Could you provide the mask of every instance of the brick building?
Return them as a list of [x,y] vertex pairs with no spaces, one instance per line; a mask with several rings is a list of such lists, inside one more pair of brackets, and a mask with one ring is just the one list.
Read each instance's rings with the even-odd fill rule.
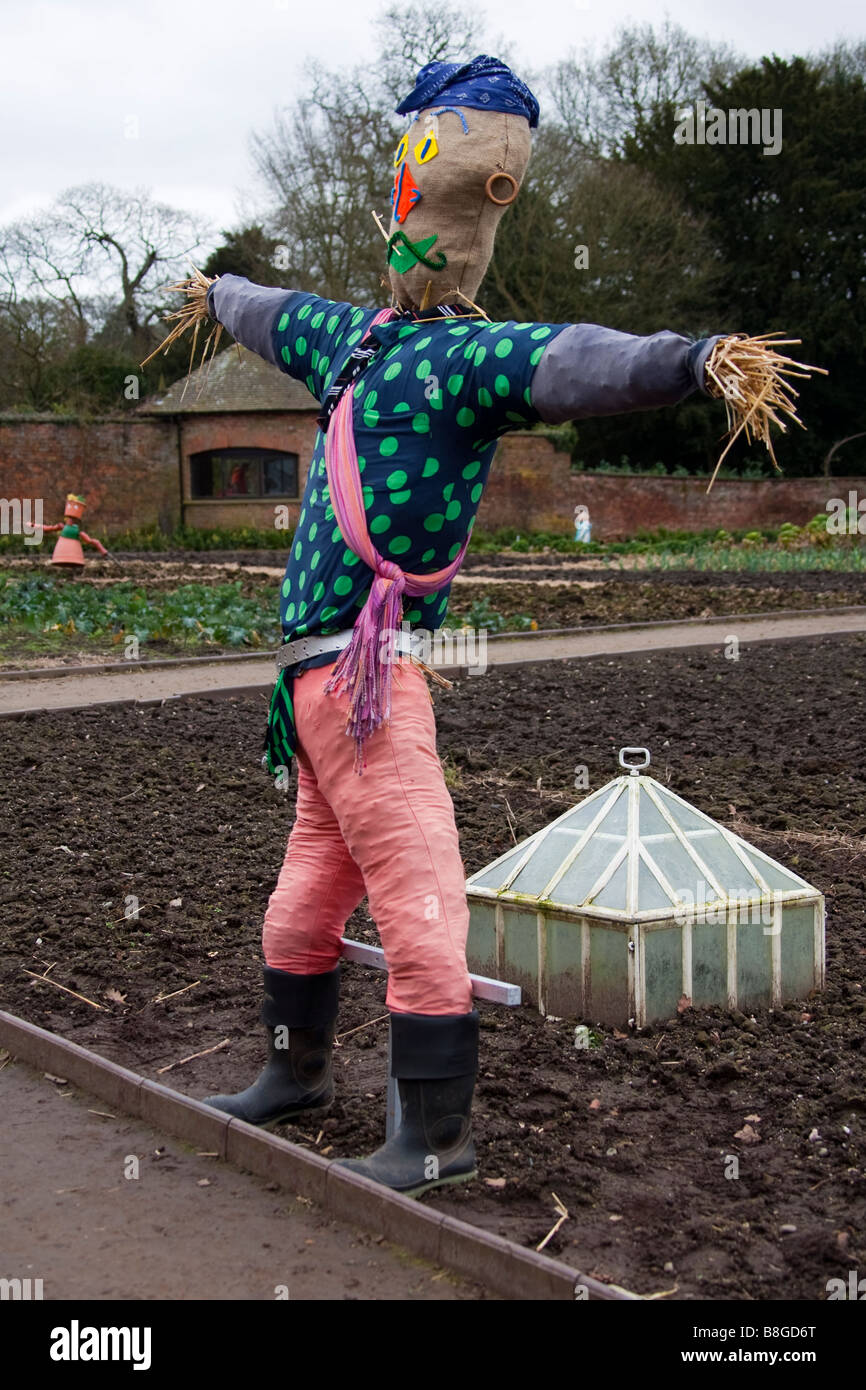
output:
[[[7,414],[0,417],[0,497],[42,498],[45,522],[61,519],[66,492],[83,492],[87,499],[87,525],[98,535],[154,524],[169,532],[180,522],[200,528],[274,527],[276,507],[287,509],[290,526],[296,521],[317,427],[318,404],[304,386],[255,355],[233,347],[216,357],[204,379],[199,369],[185,388],[182,381],[121,416],[90,419],[68,416]],[[571,533],[575,505],[587,506],[595,539],[612,539],[659,527],[699,531],[707,528],[748,529],[791,521],[801,525],[826,508],[827,500],[864,487],[862,478],[718,480],[708,497],[705,479],[572,473],[569,456],[536,431],[514,431],[501,440],[478,514],[478,527]],[[275,544],[280,548],[285,534],[277,530]]]

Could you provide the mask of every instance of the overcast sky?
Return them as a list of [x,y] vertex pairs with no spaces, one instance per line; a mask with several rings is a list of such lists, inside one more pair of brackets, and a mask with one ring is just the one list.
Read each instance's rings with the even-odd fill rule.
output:
[[[0,179],[0,225],[45,206],[65,187],[95,179],[128,188],[145,187],[161,200],[206,215],[217,229],[235,225],[255,207],[256,187],[248,147],[249,131],[268,127],[275,109],[291,101],[310,57],[335,67],[361,60],[374,52],[371,20],[380,10],[376,0],[325,0],[308,4],[295,0],[0,0],[2,175]],[[604,42],[623,21],[658,21],[667,13],[694,35],[725,40],[749,56],[815,51],[840,38],[861,38],[866,32],[861,0],[669,0],[664,8],[654,0],[502,0],[485,6],[466,3],[487,15],[489,30],[504,37],[529,68],[539,69],[587,40]]]

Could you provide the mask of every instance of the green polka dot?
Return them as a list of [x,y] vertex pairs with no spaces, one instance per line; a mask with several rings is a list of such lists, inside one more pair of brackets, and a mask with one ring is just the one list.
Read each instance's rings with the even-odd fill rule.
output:
[[327,332],[330,334],[334,333],[339,323],[339,316],[336,314],[332,314],[328,319],[326,325]]
[[447,607],[448,599],[446,596],[440,603],[437,610],[438,614],[442,615]]
[[471,502],[477,503],[483,492],[483,483],[476,483],[470,491]]
[[366,467],[366,459],[362,456],[358,456],[358,471],[362,473]]
[[384,380],[391,380],[400,374],[403,369],[403,364],[400,362],[394,362],[385,369],[384,376]]
[[[429,548],[422,554],[422,563],[429,563],[434,557],[436,553],[435,548]],[[436,597],[434,595],[429,597]]]
[[551,329],[547,327],[539,327],[530,334],[531,339],[536,340],[545,338],[550,335]]
[[402,401],[393,406],[394,413],[404,413],[410,411],[412,407],[409,402]]
[[328,371],[325,376],[323,384],[325,391],[330,386],[332,379],[333,375],[333,371]]
[[411,540],[408,536],[402,535],[397,535],[389,542],[388,549],[391,554],[402,554],[409,550],[411,546]]
[[447,484],[443,489],[443,497],[447,502],[452,498],[454,487],[453,481]]
[[449,331],[450,335],[455,336],[462,336],[470,331],[468,326],[460,325],[450,328]]
[[298,615],[299,619],[303,618],[308,606],[306,602],[301,602],[298,611]]
[[314,586],[313,593],[313,598],[316,602],[320,601],[323,596],[325,591],[325,585],[320,581]]
[[476,460],[471,462],[462,469],[462,477],[468,480],[477,475],[481,467],[480,461]]
[[377,390],[373,389],[368,392],[364,399],[363,404],[364,409],[372,408],[377,403],[378,395]]
[[353,346],[362,336],[361,330],[357,330],[347,335],[346,341],[347,346]]
[[332,531],[331,536],[331,540],[333,544],[338,544],[342,538],[339,526],[336,526]]
[[302,623],[297,626],[295,630],[295,635],[298,636],[304,635],[307,631],[308,624]]
[[435,458],[431,457],[426,459],[422,473],[423,478],[434,476],[438,471],[440,466],[439,461]]
[[294,552],[294,558],[299,561],[301,556],[302,550],[302,546],[300,541],[295,543]]
[[496,343],[495,350],[495,355],[501,359],[509,355],[513,346],[513,340],[507,337],[501,339]]
[[288,346],[284,345],[281,350],[281,355],[286,364],[291,364],[291,354]]
[[414,415],[412,423],[414,431],[420,434],[429,432],[430,426],[430,420],[429,415],[425,412],[418,412]]
[[530,355],[530,362],[532,365],[536,365],[546,350],[546,345],[541,345],[533,350]]
[[333,606],[327,606],[322,610],[321,619],[323,622],[327,622],[332,618],[336,616],[339,610]]
[[472,359],[479,345],[476,340],[470,340],[464,347],[463,354],[465,358]]
[[418,331],[416,325],[407,325],[398,329],[398,337],[402,339],[415,333]]
[[290,603],[286,610],[285,617],[287,621],[291,622],[294,618],[296,609],[294,603]]
[[475,412],[467,407],[463,407],[457,412],[456,419],[458,424],[465,427],[471,426],[475,419]]
[[295,341],[294,347],[296,352],[302,355],[306,353],[307,349],[307,341],[305,337],[299,336]]
[[424,379],[431,374],[432,364],[430,359],[424,358],[417,364],[415,371],[416,378],[420,379]]
[[310,499],[312,505],[316,505],[318,501],[318,489],[313,489]]
[[492,404],[492,398],[489,392],[486,388],[482,387],[478,391],[478,396],[479,404],[485,407],[490,407]]
[[322,323],[324,321],[325,315],[324,311],[320,311],[315,314],[311,320],[311,327],[318,328]]
[[450,394],[456,396],[462,388],[464,380],[463,376],[459,374],[450,375],[447,381],[446,386]]
[[305,383],[312,395],[315,391],[315,382],[312,374],[307,374],[305,379]]
[[431,335],[425,335],[416,342],[413,346],[415,351],[423,350],[425,348],[431,343],[432,339]]
[[453,500],[448,505],[445,514],[446,520],[451,521],[455,520],[460,514],[462,509],[460,502]]
[[365,510],[369,510],[373,502],[373,496],[374,496],[372,488],[368,485],[364,485],[363,490],[363,495]]
[[360,557],[358,556],[347,548],[344,552],[343,557],[343,564],[348,567],[352,567],[360,562]]
[[297,317],[300,319],[305,319],[311,312],[312,306],[309,302],[300,308]]
[[335,515],[333,506],[329,504],[326,510],[324,515],[327,522],[333,520]]
[[288,597],[291,591],[291,578],[286,578],[283,583],[282,588],[282,593],[283,597]]
[[288,313],[283,313],[278,323],[278,331],[283,331],[288,325],[290,317]]
[[380,534],[385,532],[390,529],[391,521],[386,515],[381,515],[376,517],[371,521],[369,529],[371,533]]
[[302,570],[300,574],[298,582],[299,590],[303,591],[306,581],[306,571]]
[[354,327],[358,325],[363,319],[363,310],[359,308],[354,311],[351,320],[351,325]]
[[424,528],[430,532],[438,532],[444,523],[444,515],[437,513],[433,513],[425,518],[423,523]]
[[365,409],[363,415],[363,421],[365,426],[370,429],[375,429],[379,421],[379,412],[374,409]]
[[487,354],[487,349],[484,345],[478,344],[474,359],[474,365],[477,367],[481,365],[485,359]]
[[508,395],[510,390],[509,378],[502,374],[500,374],[495,377],[494,386],[496,394],[503,397]]
[[321,556],[321,552],[318,550],[316,550],[313,555],[310,561],[310,565],[311,569],[315,569],[320,561]]
[[414,623],[420,621],[422,614],[422,610],[413,608],[406,616],[405,620],[410,623]]
[[401,505],[410,499],[411,495],[411,490],[408,489],[395,492],[389,494],[390,500],[394,505]]
[[436,410],[442,410],[444,405],[443,393],[439,390],[435,390],[428,395],[425,391],[425,395],[431,407]]
[[501,332],[506,325],[502,322],[489,326],[489,333],[494,334]]
[[319,361],[318,366],[318,370],[321,375],[325,374],[330,364],[330,358],[327,356],[322,356]]
[[315,347],[311,352],[310,357],[311,364],[315,369],[318,363],[319,357],[319,350]]
[[318,525],[316,522],[313,522],[310,527],[308,533],[308,538],[311,542],[314,540],[317,533]]
[[394,490],[401,488],[407,481],[407,473],[403,470],[394,470],[386,477],[386,485],[389,489]]
[[[424,596],[423,603],[426,605],[434,602],[438,595],[438,591]],[[426,554],[432,557],[435,552],[431,550]]]
[[343,575],[339,575],[334,583],[334,590],[337,594],[344,595],[348,594],[351,590],[353,586],[352,580],[349,576]]
[[392,456],[397,450],[399,446],[399,440],[394,436],[387,436],[380,441],[379,450],[380,454],[386,457]]
[[449,561],[454,559],[461,548],[462,542],[457,542],[449,549],[448,556]]
[[530,408],[532,406],[531,387],[524,388],[523,399]]

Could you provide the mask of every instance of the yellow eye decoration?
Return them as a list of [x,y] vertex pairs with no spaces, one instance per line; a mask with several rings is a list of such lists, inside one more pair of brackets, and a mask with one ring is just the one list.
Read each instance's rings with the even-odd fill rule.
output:
[[427,131],[425,135],[414,147],[414,153],[416,161],[420,165],[430,161],[438,154],[438,145],[435,134],[432,129]]
[[393,162],[395,168],[399,165],[401,161],[405,159],[408,151],[409,142],[408,139],[408,133],[405,133],[401,139],[397,148]]

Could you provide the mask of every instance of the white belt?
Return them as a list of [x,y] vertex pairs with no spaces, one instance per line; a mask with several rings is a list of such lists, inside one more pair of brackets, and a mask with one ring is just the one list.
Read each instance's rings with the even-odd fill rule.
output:
[[[327,653],[337,653],[350,644],[355,630],[351,628],[329,635],[315,634],[299,638],[282,646],[276,654],[276,666],[278,671],[303,660]],[[393,654],[411,654],[412,648],[411,644],[412,634],[401,629],[394,636]]]

